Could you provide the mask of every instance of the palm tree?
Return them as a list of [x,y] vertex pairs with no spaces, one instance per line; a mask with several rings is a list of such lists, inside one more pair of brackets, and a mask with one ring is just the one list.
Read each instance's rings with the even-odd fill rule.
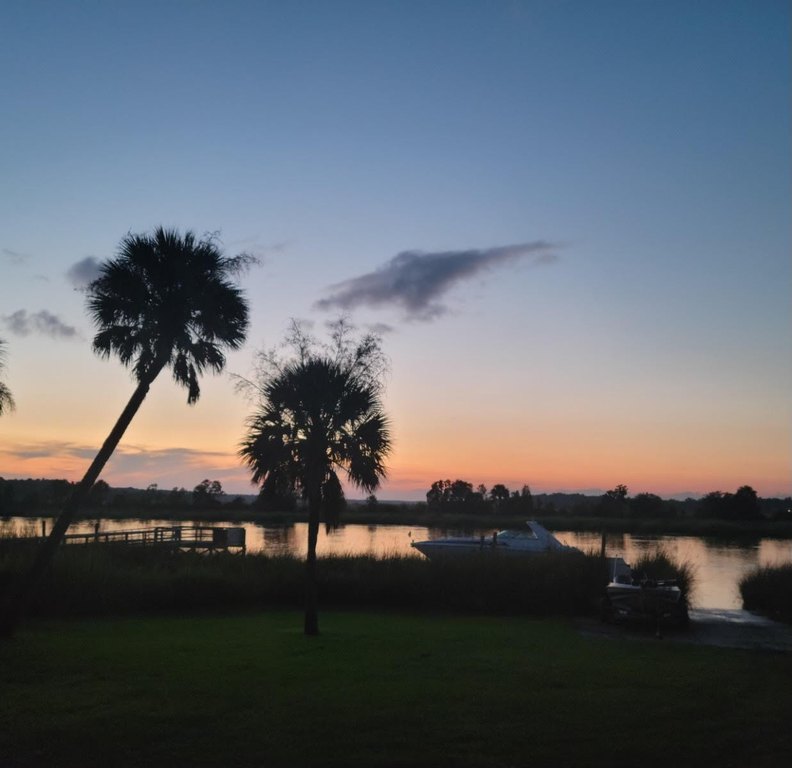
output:
[[[9,389],[1,380],[0,382],[0,415],[6,412],[14,409],[15,405],[13,398]],[[0,338],[0,372],[3,369],[5,356],[3,349],[5,342]]]
[[182,237],[178,231],[160,228],[152,234],[129,234],[121,240],[117,256],[102,265],[98,276],[87,288],[87,305],[90,316],[98,330],[93,341],[93,350],[103,358],[116,353],[124,366],[131,366],[137,385],[127,405],[82,480],[77,486],[38,553],[28,577],[14,591],[1,621],[6,634],[12,632],[28,594],[49,564],[68,527],[146,396],[152,383],[165,367],[170,367],[175,381],[188,389],[187,404],[194,404],[200,397],[199,376],[207,370],[220,372],[225,366],[224,349],[238,349],[244,342],[248,325],[248,305],[234,279],[252,259],[245,255],[230,258],[223,255],[211,235],[198,240],[190,231]]
[[320,520],[333,521],[343,500],[343,495],[337,473],[341,469],[352,484],[368,492],[375,490],[385,476],[384,460],[390,449],[389,425],[380,401],[378,384],[361,373],[361,367],[352,360],[317,354],[309,354],[283,367],[259,388],[260,402],[249,422],[239,453],[252,472],[252,480],[266,488],[288,488],[301,491],[308,504],[309,517],[304,631],[306,635],[318,635],[316,568],[316,546]]

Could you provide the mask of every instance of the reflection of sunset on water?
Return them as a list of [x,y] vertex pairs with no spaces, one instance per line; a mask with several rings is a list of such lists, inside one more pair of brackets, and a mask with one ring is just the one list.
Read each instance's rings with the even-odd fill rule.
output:
[[[792,562],[792,541],[765,539],[742,545],[688,536],[655,536],[624,534],[607,534],[607,555],[619,556],[629,563],[635,562],[643,555],[663,550],[675,561],[681,564],[689,563],[693,568],[695,584],[691,603],[695,608],[738,608],[742,606],[738,585],[740,578],[756,566],[775,565],[786,562]],[[592,533],[561,532],[556,534],[563,543],[575,546],[584,551],[599,551],[601,540],[600,534]]]
[[[321,525],[317,545],[318,556],[329,555],[371,555],[379,557],[396,556],[422,556],[410,546],[411,541],[429,538],[430,530],[424,527],[359,525],[344,525],[329,532]],[[261,551],[271,554],[280,554],[288,552],[304,557],[307,551],[307,523],[296,523],[285,527],[269,527],[246,525],[248,540],[248,551],[254,552]]]

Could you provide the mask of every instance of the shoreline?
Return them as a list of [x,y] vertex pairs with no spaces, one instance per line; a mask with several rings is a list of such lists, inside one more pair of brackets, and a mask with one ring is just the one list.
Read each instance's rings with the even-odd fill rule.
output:
[[[568,516],[564,515],[543,515],[539,511],[534,513],[535,519],[551,531],[566,531],[614,534],[643,534],[745,539],[750,538],[768,538],[781,539],[792,538],[792,521],[729,521],[702,518],[642,519]],[[422,509],[407,508],[389,509],[384,506],[373,510],[351,507],[341,515],[340,525],[399,525],[468,531],[476,529],[499,529],[521,527],[527,518],[525,514],[513,515],[450,513],[437,513]],[[303,511],[263,512],[250,509],[231,509],[222,507],[209,509],[152,507],[135,509],[94,508],[84,510],[75,520],[99,520],[158,519],[184,522],[245,523],[274,526],[308,522],[308,513]],[[59,510],[49,509],[26,513],[18,512],[1,519],[57,517]]]

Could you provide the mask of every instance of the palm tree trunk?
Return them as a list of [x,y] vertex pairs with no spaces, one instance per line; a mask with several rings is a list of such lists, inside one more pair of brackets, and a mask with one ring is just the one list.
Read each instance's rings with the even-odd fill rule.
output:
[[148,393],[151,384],[165,364],[155,364],[146,379],[140,382],[104,443],[82,479],[73,492],[56,521],[48,537],[38,550],[30,570],[13,582],[4,600],[0,617],[0,637],[10,637],[27,611],[31,595],[34,588],[52,562],[54,555],[68,528]]
[[305,602],[304,635],[309,636],[315,636],[319,634],[318,617],[318,596],[316,568],[317,561],[316,550],[318,536],[321,500],[321,491],[312,489],[309,493],[308,547],[305,568]]

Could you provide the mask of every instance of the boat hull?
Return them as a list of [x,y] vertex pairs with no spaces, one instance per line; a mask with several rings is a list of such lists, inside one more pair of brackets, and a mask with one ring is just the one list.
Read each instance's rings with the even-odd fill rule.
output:
[[481,536],[477,538],[450,538],[413,542],[412,546],[430,559],[442,559],[481,554],[511,557],[523,557],[552,552],[579,552],[576,548],[562,544],[548,531],[534,521],[528,521],[526,529],[501,531],[490,536]]
[[[474,541],[456,543],[442,540],[434,541],[415,542],[410,545],[430,559],[449,558],[476,555],[515,557],[525,557],[555,551],[549,548],[525,549],[517,549],[506,546],[492,545],[491,543],[479,544]],[[567,549],[575,551],[573,547]]]

